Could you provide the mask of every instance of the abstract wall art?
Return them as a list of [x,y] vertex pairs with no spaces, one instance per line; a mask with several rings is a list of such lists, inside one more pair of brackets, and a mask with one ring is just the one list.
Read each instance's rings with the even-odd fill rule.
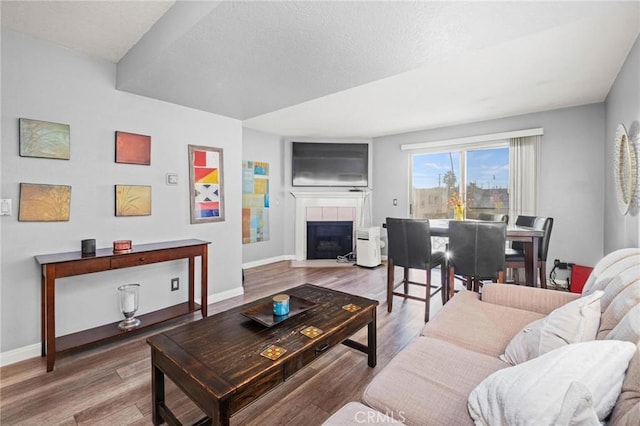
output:
[[242,187],[243,191],[242,198],[242,240],[244,244],[269,240],[269,164],[265,162],[244,161],[242,165]]
[[116,131],[116,149],[115,162],[120,163],[146,165],[150,165],[151,161],[151,136]]
[[70,215],[71,186],[63,185],[21,183],[20,188],[19,211],[18,221],[41,221],[45,222],[64,221],[69,221]]
[[51,122],[19,118],[19,134],[20,156],[25,157],[33,157],[59,159],[70,159],[70,125],[55,123]]
[[139,185],[115,185],[115,216],[146,216],[151,215],[151,186]]
[[224,217],[223,150],[220,148],[216,148],[203,146],[189,145],[190,178],[191,224],[208,222],[223,221]]

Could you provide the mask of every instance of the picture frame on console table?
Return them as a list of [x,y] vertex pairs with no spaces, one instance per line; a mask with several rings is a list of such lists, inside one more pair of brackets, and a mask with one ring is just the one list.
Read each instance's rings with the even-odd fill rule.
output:
[[224,208],[224,184],[223,161],[223,149],[213,147],[192,145],[188,145],[189,154],[190,198],[191,224],[222,221],[225,221]]

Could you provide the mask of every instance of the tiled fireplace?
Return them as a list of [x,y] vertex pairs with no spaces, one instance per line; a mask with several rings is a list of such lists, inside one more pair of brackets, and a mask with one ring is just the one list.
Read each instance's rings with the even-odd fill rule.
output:
[[[312,222],[314,226],[321,226],[321,222],[326,222],[328,227],[339,227],[346,222],[351,222],[351,245],[355,240],[353,236],[357,227],[361,226],[362,209],[366,195],[362,192],[292,192],[296,200],[295,221],[295,260],[306,260],[310,258],[307,254],[307,222]],[[335,229],[327,229],[325,233],[332,233],[339,230]],[[354,250],[353,244],[350,250]],[[341,253],[343,255],[349,252]]]

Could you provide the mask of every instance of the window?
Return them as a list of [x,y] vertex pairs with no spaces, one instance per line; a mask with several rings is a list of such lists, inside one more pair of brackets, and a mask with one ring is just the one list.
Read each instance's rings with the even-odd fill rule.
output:
[[455,151],[417,153],[412,155],[412,178],[411,194],[412,218],[453,218],[453,209],[449,202],[456,195],[465,199],[467,209],[466,216],[473,219],[480,213],[509,214],[509,150],[508,141],[494,142],[483,147],[474,146],[473,149],[462,149]]

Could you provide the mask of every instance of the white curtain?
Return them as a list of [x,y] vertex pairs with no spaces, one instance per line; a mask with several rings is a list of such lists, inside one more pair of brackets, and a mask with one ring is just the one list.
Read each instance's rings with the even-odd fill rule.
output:
[[510,185],[509,208],[510,222],[514,224],[518,215],[528,215],[535,216],[537,212],[538,188],[539,162],[540,136],[530,136],[528,137],[518,137],[509,139],[510,147]]

